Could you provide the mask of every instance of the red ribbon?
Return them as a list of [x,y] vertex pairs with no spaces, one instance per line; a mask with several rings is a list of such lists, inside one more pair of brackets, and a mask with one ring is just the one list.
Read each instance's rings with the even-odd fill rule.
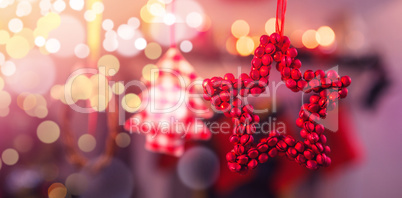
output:
[[282,36],[283,36],[284,28],[285,14],[286,12],[287,0],[278,0],[277,3],[276,21],[276,32]]

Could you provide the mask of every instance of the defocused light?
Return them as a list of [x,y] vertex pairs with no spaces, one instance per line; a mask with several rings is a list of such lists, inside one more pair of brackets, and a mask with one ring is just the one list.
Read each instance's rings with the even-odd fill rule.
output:
[[35,95],[31,94],[27,95],[29,96],[26,96],[23,102],[23,110],[27,111],[32,109],[37,105],[37,101]]
[[161,46],[159,44],[152,42],[153,43],[149,43],[145,49],[145,53],[146,57],[153,60],[159,58],[161,56],[162,50]]
[[5,30],[0,30],[0,45],[3,45],[7,43],[10,37],[9,33]]
[[317,37],[319,37],[319,36],[315,30],[310,29],[305,32],[304,33],[302,37],[302,41],[304,46],[309,49],[313,49],[317,47],[320,44],[317,41]]
[[40,124],[39,125],[37,129],[37,135],[40,141],[47,144],[54,143],[59,138],[60,134],[60,130],[58,125],[53,121],[46,120],[48,121],[44,121]]
[[47,40],[46,45],[45,44],[46,50],[50,53],[57,53],[60,49],[61,45],[60,47],[60,42],[56,39],[52,38],[52,39]]
[[65,10],[66,6],[66,3],[62,0],[57,0],[53,3],[53,7],[56,12],[60,13]]
[[85,134],[81,136],[78,141],[78,146],[80,149],[81,150],[85,152],[90,152],[94,150],[96,146],[96,140],[92,135],[88,134]]
[[106,51],[110,52],[114,51],[119,48],[119,43],[117,39],[117,33],[115,31],[111,30],[106,32],[105,40],[103,42],[103,47]]
[[96,1],[98,2],[94,2],[92,6],[92,11],[93,9],[96,14],[101,14],[104,10],[104,4],[102,2]]
[[79,11],[83,9],[84,7],[84,0],[70,0],[69,3],[70,7],[74,10]]
[[117,82],[112,85],[112,90],[114,94],[118,95],[122,94],[125,90],[124,84],[121,82]]
[[11,58],[19,59],[25,57],[28,53],[31,48],[29,42],[24,37],[20,36],[13,36],[13,37],[9,39],[6,45],[6,50],[9,56],[13,57]]
[[41,47],[45,45],[46,41],[46,39],[44,37],[40,36],[39,36],[35,38],[35,44],[36,46]]
[[226,48],[227,52],[228,52],[233,55],[237,55],[236,46],[237,39],[233,37],[229,37],[226,42]]
[[27,1],[21,1],[18,3],[16,15],[19,17],[21,17],[29,15],[31,13],[32,9],[31,3]]
[[10,148],[5,150],[4,150],[2,154],[2,160],[4,164],[11,166],[17,163],[19,159],[19,155],[17,151],[14,149]]
[[335,39],[335,34],[333,30],[330,27],[326,26],[322,26],[317,30],[316,39],[318,43],[322,46],[329,46],[334,43]]
[[23,29],[23,23],[20,19],[16,18],[14,18],[10,20],[8,24],[8,27],[11,32],[16,33],[17,33]]
[[201,26],[203,22],[203,16],[199,13],[196,12],[192,12],[186,16],[186,22],[188,26],[193,28],[197,28]]
[[112,30],[114,26],[114,24],[112,20],[110,19],[105,19],[102,23],[102,28],[106,31]]
[[92,82],[86,75],[82,74],[76,76],[73,78],[72,78],[67,82],[66,86],[71,87],[70,93],[64,93],[67,95],[71,95],[72,98],[74,102],[77,102],[79,100],[85,100],[89,99],[92,94],[93,88]]
[[11,103],[11,97],[9,93],[5,91],[0,91],[0,109],[3,109],[8,108]]
[[41,119],[45,118],[48,114],[48,108],[47,110],[46,106],[38,106],[35,110],[34,112],[35,116]]
[[83,193],[84,193],[88,186],[88,179],[85,175],[78,173],[74,173],[70,175],[69,175],[66,180],[65,183],[66,187],[71,194],[75,195],[79,195]]
[[[99,73],[104,75],[107,76],[113,76],[118,72],[120,67],[120,63],[118,59],[113,55],[104,55],[98,60],[98,64],[97,64],[99,69]],[[102,68],[103,67],[105,68]]]
[[74,52],[77,57],[82,59],[87,57],[89,55],[90,51],[89,47],[85,44],[81,44],[83,43],[79,44],[75,47]]
[[135,40],[135,46],[138,50],[142,50],[146,48],[147,44],[147,41],[143,38],[139,38]]
[[31,137],[30,136],[25,134],[21,134],[16,137],[13,142],[14,147],[20,152],[24,153],[29,151],[31,150],[33,145],[33,141]]
[[131,26],[135,29],[138,29],[140,25],[140,21],[139,19],[135,17],[131,17],[130,19],[129,17],[127,24]]
[[242,20],[238,20],[234,22],[231,27],[231,31],[234,37],[235,36],[237,38],[244,37],[248,35],[249,33],[250,28],[248,23],[246,21]]
[[185,40],[181,42],[180,47],[181,51],[185,53],[187,53],[191,51],[193,47],[192,43],[190,41],[186,40]]
[[8,116],[9,112],[10,112],[10,108],[8,107],[6,108],[0,109],[0,117],[4,117]]
[[276,19],[274,18],[270,18],[265,24],[265,30],[268,35],[270,35],[275,32],[275,27]]
[[87,10],[86,12],[85,10],[84,16],[85,20],[89,22],[94,21],[96,19],[96,15],[95,11],[91,10]]
[[365,42],[365,37],[363,33],[359,31],[353,31],[346,35],[345,41],[346,39],[346,44],[350,49],[355,50],[359,49],[363,47]]
[[6,61],[1,68],[1,70],[2,74],[6,76],[10,76],[14,75],[14,74],[16,71],[16,67],[14,63],[15,62],[7,61]]
[[149,10],[152,15],[157,16],[164,16],[165,14],[165,9],[163,5],[159,3],[153,3],[149,6]]
[[125,24],[123,24],[118,27],[117,33],[119,36],[120,37],[125,40],[129,40],[134,37],[135,31],[135,30],[132,26]]
[[163,19],[164,23],[169,26],[174,24],[176,21],[176,16],[174,14],[170,13],[169,13],[165,15]]
[[59,183],[53,183],[48,189],[48,197],[51,198],[62,198],[66,197],[67,193],[67,189],[63,184]]
[[148,10],[146,6],[144,6],[141,8],[140,15],[142,20],[147,23],[151,23],[154,17]]
[[254,49],[254,44],[253,40],[249,37],[243,37],[239,38],[236,44],[236,48],[238,52],[241,56],[246,56],[251,55]]
[[219,160],[217,156],[210,149],[203,147],[194,147],[185,152],[184,154],[179,160],[177,167],[178,174],[179,178],[183,184],[191,189],[198,190],[202,190],[207,188],[214,184],[219,176]]
[[131,136],[126,133],[122,132],[118,134],[115,139],[116,143],[116,145],[122,148],[124,148],[130,145],[131,141]]
[[5,62],[5,58],[4,54],[0,52],[0,66],[4,64]]
[[[142,70],[142,75],[145,80],[149,81],[153,81],[157,79],[159,75],[159,71],[157,66],[153,64],[147,64]],[[152,72],[155,79],[153,79],[151,78]]]
[[303,47],[302,38],[304,32],[301,30],[297,30],[293,32],[292,32],[290,36],[290,38],[291,42],[294,47],[299,48]]
[[3,90],[5,84],[3,78],[0,77],[0,91]]
[[62,96],[64,96],[64,86],[57,84],[53,86],[50,91],[50,94],[52,98],[57,100],[61,99]]
[[138,95],[130,93],[131,94],[128,94],[123,97],[121,102],[122,104],[123,109],[127,111],[128,112],[133,113],[139,109],[141,105],[141,99]]

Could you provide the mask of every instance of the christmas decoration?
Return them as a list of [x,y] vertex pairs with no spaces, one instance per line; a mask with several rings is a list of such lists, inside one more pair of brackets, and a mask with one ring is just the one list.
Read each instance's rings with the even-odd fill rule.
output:
[[[327,140],[324,134],[324,126],[318,122],[327,116],[327,112],[335,108],[338,100],[346,97],[348,93],[347,87],[351,84],[351,78],[347,76],[340,77],[336,71],[332,70],[325,72],[321,70],[314,71],[308,70],[302,74],[300,70],[302,63],[297,57],[297,49],[290,47],[290,39],[283,35],[284,19],[287,1],[278,0],[278,6],[276,20],[276,33],[261,36],[259,46],[255,49],[254,56],[251,62],[252,66],[249,75],[243,72],[237,80],[233,74],[228,73],[223,77],[215,77],[203,80],[204,99],[211,101],[212,106],[228,117],[232,117],[234,124],[234,133],[230,138],[230,142],[234,144],[234,148],[226,155],[229,169],[234,172],[244,173],[269,159],[278,155],[284,155],[302,165],[314,170],[322,166],[328,166],[332,163],[329,155],[331,151],[326,144]],[[262,139],[255,145],[253,135],[256,131],[256,125],[260,120],[259,116],[254,114],[253,106],[249,104],[244,104],[241,98],[250,95],[257,96],[263,92],[268,84],[272,62],[276,61],[276,68],[281,74],[282,79],[288,88],[294,92],[314,93],[308,103],[302,105],[296,125],[301,128],[300,135],[305,140],[299,141],[290,135],[286,136],[275,131],[271,131],[268,137]]]
[[[207,112],[207,108],[200,97],[190,97],[191,94],[197,94],[196,86],[189,86],[191,82],[197,79],[197,75],[194,72],[193,68],[184,58],[177,49],[178,48],[170,48],[157,64],[157,69],[155,78],[143,79],[147,85],[147,89],[142,92],[142,100],[150,103],[146,105],[146,108],[134,116],[126,122],[125,128],[131,132],[137,132],[146,134],[146,143],[145,147],[149,150],[177,156],[183,155],[185,141],[190,139],[201,140],[205,140],[209,139],[211,135],[208,129],[201,120],[201,118],[209,118],[212,114]],[[184,87],[188,87],[187,91]]]

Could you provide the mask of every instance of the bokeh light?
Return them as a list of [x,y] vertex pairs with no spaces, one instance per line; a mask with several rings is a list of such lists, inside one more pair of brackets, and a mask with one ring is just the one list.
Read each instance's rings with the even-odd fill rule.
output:
[[104,9],[104,4],[102,2],[98,1],[96,3],[95,1],[92,5],[92,9],[96,14],[100,14],[103,13]]
[[249,25],[246,21],[242,20],[237,20],[232,24],[231,29],[232,35],[237,38],[239,38],[247,36],[249,33],[250,29]]
[[139,109],[141,105],[141,99],[138,95],[131,93],[129,93],[123,97],[121,102],[123,109],[127,111],[128,112],[133,113]]
[[27,39],[21,36],[13,36],[13,37],[9,39],[6,45],[6,50],[9,56],[13,57],[11,58],[19,59],[25,57],[28,53],[30,51],[31,47]]
[[8,92],[4,91],[0,91],[0,109],[4,109],[8,107],[9,107],[9,106],[11,103],[11,96]]
[[85,3],[84,4],[84,0],[69,0],[69,4],[72,9],[77,11],[81,11],[84,7]]
[[62,0],[56,0],[53,4],[53,9],[58,13],[60,13],[64,11],[66,7],[66,3]]
[[27,16],[31,13],[32,9],[31,3],[27,1],[20,1],[18,4],[16,12],[16,15],[19,17]]
[[53,183],[53,184],[49,186],[48,191],[48,197],[51,198],[62,198],[66,197],[67,193],[67,189],[63,184],[59,183]]
[[196,12],[193,12],[189,13],[186,17],[186,22],[189,27],[196,28],[200,28],[198,27],[202,26],[203,22],[203,17],[200,13]]
[[61,45],[60,47],[60,42],[56,39],[52,38],[52,39],[47,40],[45,45],[46,49],[49,53],[57,53],[60,49]]
[[330,27],[326,26],[322,26],[317,30],[316,39],[319,44],[324,47],[329,46],[333,44],[335,40],[335,34],[333,30]]
[[125,90],[124,84],[121,82],[115,82],[112,86],[112,90],[114,94],[118,95],[122,94]]
[[136,49],[141,50],[145,49],[147,45],[147,41],[143,38],[139,38],[135,40],[135,45]]
[[150,42],[152,43],[149,43],[145,49],[145,53],[146,57],[152,60],[154,60],[160,57],[162,53],[162,49],[160,45],[154,42]]
[[46,39],[44,37],[40,36],[39,36],[35,38],[35,45],[39,47],[41,47],[45,45],[46,43]]
[[186,53],[190,52],[193,48],[193,46],[191,42],[192,41],[186,40],[185,40],[181,42],[180,45],[180,50],[185,53]]
[[309,49],[313,49],[317,47],[319,44],[317,40],[318,37],[319,39],[319,36],[315,30],[311,29],[306,31],[305,31],[302,37],[302,42],[305,47]]
[[35,49],[30,51],[26,57],[22,59],[13,60],[13,65],[16,69],[14,74],[4,79],[10,88],[10,90],[16,93],[21,93],[25,92],[43,94],[47,92],[53,84],[56,78],[56,71],[55,64],[51,57],[46,55],[41,54],[38,50]]
[[13,145],[15,149],[19,152],[25,153],[31,150],[33,146],[33,142],[32,138],[28,135],[24,134],[19,134],[13,141]]
[[140,25],[140,21],[139,19],[135,17],[131,17],[130,19],[129,17],[127,24],[131,26],[136,29],[138,29]]
[[85,11],[84,15],[84,19],[89,22],[94,21],[96,18],[96,12],[92,10],[88,10],[86,11]]
[[126,24],[123,24],[118,27],[117,32],[120,38],[124,39],[125,40],[129,40],[134,37],[135,32],[135,28],[131,26]]
[[83,134],[78,140],[78,147],[84,152],[90,152],[94,150],[96,146],[96,140],[92,135],[88,134]]
[[70,193],[74,195],[79,195],[83,193],[84,193],[88,186],[88,178],[84,174],[78,173],[73,173],[66,178],[65,185]]
[[2,74],[6,76],[10,76],[14,75],[14,74],[16,71],[16,67],[14,62],[10,61],[7,61],[2,65],[1,70]]
[[183,184],[192,189],[197,190],[202,190],[207,188],[211,186],[217,179],[219,175],[219,160],[217,156],[210,149],[203,147],[193,147],[184,153],[184,154],[179,160],[177,167],[179,177]]
[[0,76],[0,91],[3,90],[5,84],[4,83],[3,77],[2,79]]
[[0,45],[3,45],[7,43],[10,37],[10,35],[8,31],[4,30],[0,30]]
[[236,45],[237,52],[242,56],[247,56],[253,53],[254,49],[254,44],[253,40],[249,37],[242,37],[237,40]]
[[289,38],[290,38],[291,42],[294,47],[299,48],[303,47],[302,38],[304,31],[302,30],[296,30],[292,32]]
[[120,147],[121,148],[125,148],[130,145],[131,142],[131,138],[129,134],[122,132],[118,134],[115,139],[116,145]]
[[114,22],[110,19],[105,19],[102,23],[102,28],[106,31],[112,30],[114,26]]
[[120,63],[117,57],[113,56],[115,55],[105,55],[101,57],[98,61],[98,63],[99,73],[104,75],[107,76],[113,76],[119,71],[120,67]]
[[2,153],[2,159],[3,163],[10,166],[14,165],[18,162],[19,158],[19,154],[18,153],[15,149],[9,148],[5,150]]
[[10,20],[8,24],[8,27],[11,32],[16,33],[20,32],[23,28],[23,22],[18,18],[14,18]]
[[77,45],[74,50],[75,55],[79,58],[83,59],[87,57],[88,57],[89,53],[90,53],[90,49],[89,48],[86,44],[81,43]]
[[58,139],[60,135],[60,129],[57,123],[53,122],[55,121],[46,120],[39,124],[38,128],[37,129],[37,135],[40,141],[41,141],[44,143],[49,144],[53,143],[58,140]]
[[265,32],[269,35],[270,35],[276,31],[275,28],[276,19],[274,18],[270,18],[270,20],[269,18],[265,24]]
[[[153,64],[147,64],[147,66],[146,64],[142,70],[142,76],[145,80],[150,81],[154,81],[158,78],[159,74],[159,70],[157,66]],[[154,79],[151,78],[154,77]]]

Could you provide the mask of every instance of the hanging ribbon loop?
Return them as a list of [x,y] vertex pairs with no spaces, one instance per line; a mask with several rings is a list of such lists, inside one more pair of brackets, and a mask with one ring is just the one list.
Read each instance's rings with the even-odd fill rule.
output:
[[278,0],[277,3],[276,21],[276,32],[282,36],[283,36],[284,28],[285,14],[286,12],[287,0]]

